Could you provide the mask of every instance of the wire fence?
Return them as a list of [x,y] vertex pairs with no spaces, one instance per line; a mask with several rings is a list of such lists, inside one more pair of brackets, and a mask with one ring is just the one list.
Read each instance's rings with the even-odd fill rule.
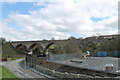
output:
[[81,53],[68,54],[67,53],[65,54],[50,54],[47,56],[47,60],[51,62],[54,61],[60,61],[72,59],[78,58],[82,58],[82,57]]

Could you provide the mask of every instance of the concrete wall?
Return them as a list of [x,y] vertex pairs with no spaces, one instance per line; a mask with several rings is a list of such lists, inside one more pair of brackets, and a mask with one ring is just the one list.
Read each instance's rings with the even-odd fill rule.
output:
[[59,61],[66,60],[76,58],[80,58],[81,57],[82,59],[81,53],[75,53],[69,54],[65,53],[67,54],[50,54],[47,56],[47,60],[52,62],[53,61],[58,61],[61,60]]

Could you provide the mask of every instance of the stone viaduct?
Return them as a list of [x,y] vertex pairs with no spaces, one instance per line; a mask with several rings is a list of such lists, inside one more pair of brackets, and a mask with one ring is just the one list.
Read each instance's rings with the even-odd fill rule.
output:
[[75,40],[47,40],[33,41],[12,41],[11,43],[14,48],[17,48],[18,46],[18,48],[22,46],[25,46],[27,50],[27,51],[31,51],[34,46],[37,45],[41,46],[43,49],[43,53],[47,53],[46,52],[50,45],[51,46],[53,44],[60,45],[62,49],[63,48],[64,48],[67,43],[68,45],[70,41],[74,42],[76,44],[81,47],[83,47],[79,44],[81,44],[81,40],[73,39]]

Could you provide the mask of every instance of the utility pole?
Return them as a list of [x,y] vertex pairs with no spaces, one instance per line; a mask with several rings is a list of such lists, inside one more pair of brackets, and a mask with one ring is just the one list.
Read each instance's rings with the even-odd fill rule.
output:
[[25,52],[25,68],[27,68],[27,52]]

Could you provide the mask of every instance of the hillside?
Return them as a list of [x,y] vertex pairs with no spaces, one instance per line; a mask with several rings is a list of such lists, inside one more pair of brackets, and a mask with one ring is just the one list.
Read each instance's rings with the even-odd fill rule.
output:
[[2,50],[3,52],[2,57],[9,57],[7,56],[17,58],[19,57],[23,57],[25,55],[22,55],[18,54],[18,53],[12,46],[9,42],[5,42],[7,43],[3,43]]

